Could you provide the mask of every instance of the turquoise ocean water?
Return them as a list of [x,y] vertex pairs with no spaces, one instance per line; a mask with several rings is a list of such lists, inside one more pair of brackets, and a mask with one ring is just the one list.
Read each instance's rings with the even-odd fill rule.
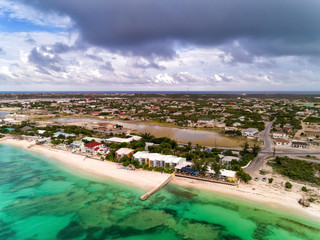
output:
[[36,154],[7,145],[0,145],[0,239],[137,239],[236,239],[308,239],[313,240],[320,239],[320,223],[314,220],[284,212],[263,205],[212,193],[174,185],[170,184],[146,201],[140,201],[139,197],[145,191],[130,186],[111,181],[101,180],[78,174],[72,174],[69,170],[65,171],[52,160]]

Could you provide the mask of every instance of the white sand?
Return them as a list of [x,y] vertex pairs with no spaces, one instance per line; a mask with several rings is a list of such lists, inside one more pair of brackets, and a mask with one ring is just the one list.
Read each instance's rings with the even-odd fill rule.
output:
[[[252,181],[248,184],[240,184],[239,188],[232,186],[221,184],[212,183],[177,177],[171,183],[217,192],[267,204],[272,206],[281,208],[283,210],[294,211],[300,214],[305,214],[313,217],[318,220],[320,219],[320,203],[311,203],[311,206],[307,208],[301,206],[297,201],[304,194],[301,191],[302,184],[294,183],[294,188],[290,191],[285,191],[283,186],[286,179],[280,176],[271,175],[265,177],[273,177],[275,181],[271,184],[259,180],[258,182]],[[112,162],[95,160],[80,155],[65,151],[37,145],[30,148],[26,148],[32,143],[25,140],[1,139],[0,143],[10,144],[22,148],[45,155],[73,168],[83,172],[91,174],[95,176],[106,177],[142,188],[148,190],[162,183],[170,175],[141,170],[130,171],[128,170],[118,169],[118,164]],[[319,187],[307,187],[319,196]]]

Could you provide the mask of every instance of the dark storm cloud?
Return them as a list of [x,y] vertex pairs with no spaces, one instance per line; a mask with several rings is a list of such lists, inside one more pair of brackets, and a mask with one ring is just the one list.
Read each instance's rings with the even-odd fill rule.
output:
[[266,1],[248,0],[142,0],[110,0],[106,1],[98,0],[19,0],[47,12],[54,11],[62,15],[68,15],[74,22],[74,27],[80,31],[82,40],[124,54],[130,54],[149,57],[156,56],[171,58],[176,55],[172,45],[175,40],[198,45],[217,46],[222,46],[226,43],[239,39],[243,39],[238,48],[229,50],[235,62],[252,62],[255,56],[269,55],[273,56],[288,55],[311,55],[320,56],[319,40],[320,36],[320,1],[312,0],[270,0]]
[[88,54],[85,56],[95,61],[99,62],[103,62],[103,58],[100,57],[95,55],[89,54]]
[[114,69],[112,65],[109,61],[105,62],[101,67],[103,69],[109,71],[114,72]]
[[43,73],[50,75],[50,70],[57,72],[65,72],[64,67],[60,65],[62,61],[60,57],[51,53],[51,50],[49,50],[45,47],[40,47],[42,48],[33,48],[30,53],[28,57],[28,61],[38,67],[38,70]]

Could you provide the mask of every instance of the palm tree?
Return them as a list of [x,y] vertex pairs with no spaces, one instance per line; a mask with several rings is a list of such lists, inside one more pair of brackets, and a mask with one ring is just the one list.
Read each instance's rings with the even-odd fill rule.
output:
[[222,166],[220,162],[214,161],[211,165],[211,170],[212,170],[216,173],[214,174],[216,178],[217,177],[219,176],[221,172],[220,171],[222,168]]
[[146,141],[150,141],[155,138],[155,137],[148,132],[146,133],[141,134],[142,139],[144,139]]
[[201,159],[201,158],[199,159],[198,157],[194,157],[192,161],[194,169],[197,170],[197,171],[200,176],[204,176],[207,171],[208,166],[208,162],[207,159]]
[[242,153],[243,156],[247,155],[248,151],[249,153],[248,149],[249,151],[249,146],[248,142],[246,142],[241,146],[243,150]]
[[256,156],[257,156],[259,152],[261,149],[262,148],[258,145],[254,144],[252,148],[252,153]]

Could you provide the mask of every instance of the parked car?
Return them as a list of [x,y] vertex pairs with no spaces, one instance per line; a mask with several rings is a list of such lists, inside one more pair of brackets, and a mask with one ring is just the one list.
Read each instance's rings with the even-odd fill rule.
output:
[[266,177],[263,177],[262,181],[265,182],[266,182]]
[[257,181],[260,179],[257,177],[256,176],[254,180]]

